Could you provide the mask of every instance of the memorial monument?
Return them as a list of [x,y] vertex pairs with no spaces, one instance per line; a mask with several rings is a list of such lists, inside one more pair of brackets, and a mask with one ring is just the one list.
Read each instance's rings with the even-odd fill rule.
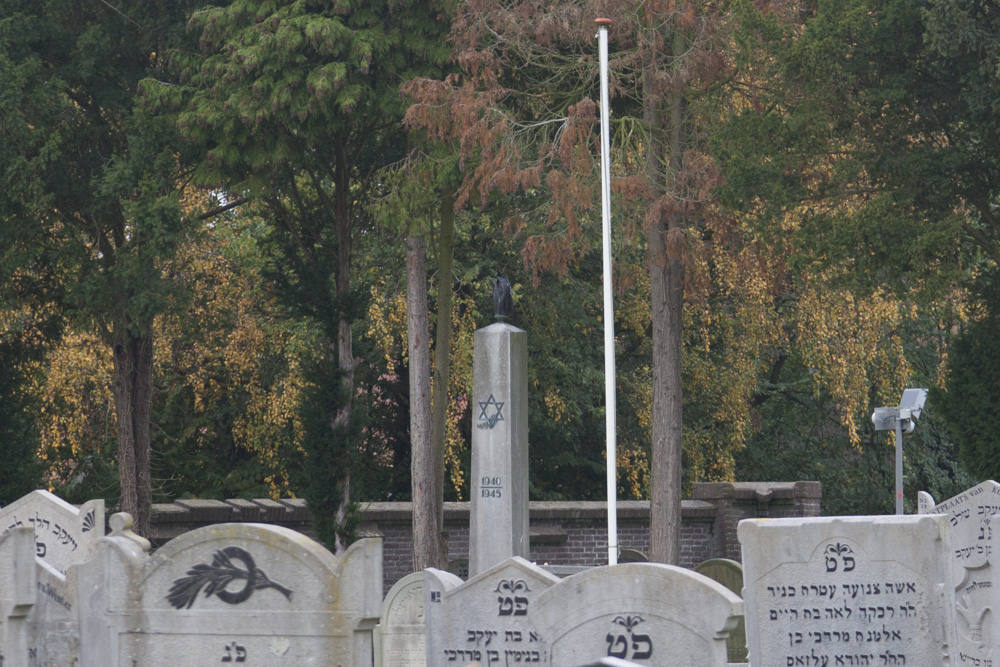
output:
[[473,577],[512,556],[527,558],[529,554],[527,363],[527,333],[505,322],[513,307],[509,283],[499,275],[494,283],[494,313],[499,322],[476,331],[474,337],[472,456],[471,464],[470,507],[469,577]]

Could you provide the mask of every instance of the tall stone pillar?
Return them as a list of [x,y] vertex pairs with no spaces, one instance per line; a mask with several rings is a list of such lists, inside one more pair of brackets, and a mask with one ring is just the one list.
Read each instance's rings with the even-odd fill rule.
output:
[[470,578],[513,556],[529,557],[529,531],[527,375],[527,332],[502,322],[475,331],[474,338],[472,460],[469,572]]

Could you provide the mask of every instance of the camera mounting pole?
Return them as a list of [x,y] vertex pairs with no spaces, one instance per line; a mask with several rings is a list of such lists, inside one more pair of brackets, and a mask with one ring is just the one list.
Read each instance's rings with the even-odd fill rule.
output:
[[903,453],[902,449],[903,435],[913,432],[925,402],[928,390],[923,388],[909,388],[904,391],[899,406],[876,408],[872,416],[872,420],[876,431],[895,430],[896,434],[895,471],[896,492],[895,511],[897,515],[903,515]]

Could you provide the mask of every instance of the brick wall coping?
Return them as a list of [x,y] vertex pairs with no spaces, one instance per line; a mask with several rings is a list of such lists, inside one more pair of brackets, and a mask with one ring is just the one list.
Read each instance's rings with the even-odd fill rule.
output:
[[[191,523],[257,522],[282,523],[308,522],[310,518],[304,499],[258,499],[248,500],[240,499],[218,500],[184,499],[169,503],[152,505],[152,524]],[[530,517],[535,520],[558,519],[573,519],[590,520],[606,516],[607,503],[603,501],[531,501],[529,505]],[[411,522],[411,502],[372,502],[359,504],[360,520],[366,521]],[[682,516],[689,520],[714,520],[718,510],[713,503],[700,499],[682,501]],[[649,519],[649,501],[618,501],[617,514],[619,519]],[[444,507],[445,521],[468,521],[469,502],[445,502]]]
[[697,499],[709,500],[727,498],[765,502],[778,500],[813,499],[819,501],[821,497],[821,481],[798,481],[796,482],[719,482],[699,483],[693,485],[693,497]]

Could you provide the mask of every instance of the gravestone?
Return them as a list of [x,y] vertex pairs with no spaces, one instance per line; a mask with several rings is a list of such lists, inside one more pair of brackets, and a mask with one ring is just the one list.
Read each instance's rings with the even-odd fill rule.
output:
[[425,570],[424,588],[427,652],[426,665],[452,665],[464,667],[474,659],[484,666],[519,662],[551,664],[548,654],[542,646],[540,638],[528,624],[530,606],[540,593],[560,581],[557,577],[519,557],[513,557],[471,578],[466,583],[453,574],[432,568]]
[[102,542],[95,558],[79,568],[80,597],[88,606],[81,612],[83,665],[97,667],[172,667],[226,663],[270,666],[372,666],[372,631],[378,620],[382,588],[382,558],[380,539],[359,539],[339,558],[303,535],[282,527],[259,524],[221,524],[190,531],[163,546],[151,557],[123,531],[117,530]]
[[618,563],[622,564],[627,563],[648,562],[648,557],[641,551],[633,549],[621,549],[618,555]]
[[29,640],[28,653],[31,667],[61,667],[74,664],[79,658],[76,587],[67,577],[67,570],[89,558],[97,542],[104,536],[105,513],[103,500],[93,500],[77,508],[45,490],[35,490],[0,510],[0,526],[5,532],[17,527],[28,527],[33,531],[36,571],[32,577],[36,600],[26,621]]
[[919,491],[917,495],[918,513],[919,514],[933,513],[934,506],[936,505],[932,496],[927,492],[923,491]]
[[592,568],[562,580],[516,556],[463,583],[452,574],[432,569],[425,570],[425,610],[427,622],[427,665],[466,665],[475,660],[482,666],[523,664],[557,666],[582,665],[608,656],[644,665],[675,664],[696,667],[723,667],[726,663],[726,638],[743,612],[742,600],[717,582],[683,568],[644,563]]
[[0,528],[5,533],[14,527],[26,526],[34,529],[37,558],[65,577],[68,566],[85,561],[94,544],[104,536],[104,500],[91,500],[78,509],[48,491],[35,490],[0,510]]
[[0,534],[0,665],[7,667],[26,667],[29,663],[29,653],[30,645],[27,618],[36,600],[35,551],[35,537],[31,527],[15,527]]
[[744,612],[742,599],[719,583],[685,568],[651,563],[633,563],[607,567],[595,567],[563,580],[543,591],[533,603],[528,616],[530,626],[539,637],[543,652],[548,651],[552,666],[578,665],[605,657],[612,657],[643,665],[683,665],[687,667],[725,667],[727,660],[727,639]]
[[954,664],[954,596],[950,581],[950,546],[947,517],[939,515],[895,516],[800,519],[754,519],[741,521],[737,529],[743,552],[749,662],[756,667],[926,667]]
[[522,330],[502,322],[477,330],[474,335],[472,460],[470,501],[469,575],[474,576],[512,556],[529,557],[527,369],[527,334]]
[[382,605],[380,621],[374,632],[375,648],[375,667],[424,667],[426,650],[424,612],[424,574],[419,572],[410,574],[399,581],[391,588]]
[[993,654],[1000,657],[1000,651],[995,650],[1000,642],[1000,627],[995,619],[1000,610],[1000,584],[997,567],[993,566],[992,518],[1000,512],[1000,484],[994,481],[986,481],[933,507],[929,512],[947,516],[950,525],[952,577],[956,601],[955,616],[958,639],[957,650],[958,664],[979,667],[991,664]]
[[[742,596],[743,584],[743,569],[741,564],[730,559],[718,558],[706,560],[695,567],[695,571],[720,583],[735,594]],[[729,663],[746,663],[747,657],[745,620],[741,617],[736,627],[731,631],[727,646],[727,659]]]

